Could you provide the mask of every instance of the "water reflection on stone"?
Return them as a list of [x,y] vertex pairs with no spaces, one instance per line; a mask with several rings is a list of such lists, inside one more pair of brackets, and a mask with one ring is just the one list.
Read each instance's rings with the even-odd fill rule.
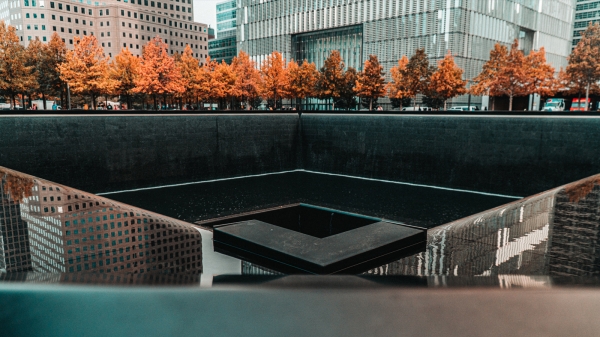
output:
[[597,183],[600,176],[595,176],[451,223],[428,230],[428,241],[426,251],[368,271],[367,274],[386,275],[449,276],[496,276],[508,285],[513,284],[511,275],[587,276],[595,276],[600,274],[600,248],[598,240],[600,232],[600,187]]
[[[134,284],[160,282],[157,273],[196,275],[164,281],[186,284],[198,284],[204,261],[219,261],[215,252],[202,252],[202,238],[199,230],[190,224],[13,171],[0,168],[0,280],[6,281],[71,282],[70,273],[92,273],[83,277],[83,283],[121,282]],[[503,288],[524,287],[544,287],[564,281],[565,277],[600,277],[600,175],[598,175],[428,230],[426,250],[364,272],[361,277],[375,278],[383,282],[390,277],[412,277],[425,278],[429,286],[463,286],[489,284]],[[281,275],[280,271],[245,261],[235,260],[228,269],[214,274],[267,275]],[[210,231],[201,231],[206,240],[210,240]],[[142,277],[122,275],[149,275]]]
[[2,168],[0,172],[0,271],[9,272],[31,271],[45,273],[57,273],[86,271],[102,273],[124,272],[133,274],[153,272],[170,273],[200,273],[202,268],[201,234],[191,225],[64,186]]

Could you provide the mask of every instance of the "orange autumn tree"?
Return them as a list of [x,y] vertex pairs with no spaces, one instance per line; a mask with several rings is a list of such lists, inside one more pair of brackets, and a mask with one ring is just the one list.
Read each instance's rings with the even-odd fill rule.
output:
[[388,97],[392,100],[397,100],[399,103],[399,108],[402,109],[403,101],[416,95],[416,94],[408,84],[407,78],[408,80],[407,66],[409,62],[408,57],[404,55],[398,62],[398,65],[391,68],[390,71],[392,81],[387,84],[386,88],[388,91]]
[[512,111],[513,101],[514,97],[524,96],[528,94],[527,86],[529,73],[527,69],[527,64],[523,52],[519,49],[518,40],[515,39],[507,56],[506,62],[497,74],[496,78],[492,83],[492,91],[498,95],[505,95],[509,97],[509,111]]
[[287,72],[285,66],[285,61],[280,52],[275,51],[264,60],[261,67],[262,83],[261,94],[267,100],[268,104],[276,109],[280,107],[280,100],[290,95],[287,91],[288,83]]
[[[65,44],[55,31],[51,37],[50,41],[46,44],[39,43],[39,47],[35,53],[37,55],[31,59],[36,61],[36,67],[38,88],[37,93],[41,96],[43,103],[43,109],[47,109],[47,98],[61,95],[64,83],[60,78],[60,74],[57,66],[65,60],[66,50]],[[30,50],[33,45],[30,44]]]
[[467,92],[466,87],[466,81],[462,79],[463,71],[460,67],[457,66],[449,50],[443,60],[439,61],[438,67],[431,76],[429,86],[429,90],[430,96],[443,100],[444,104],[444,111],[447,107],[447,100],[454,97],[465,94]]
[[211,83],[214,70],[216,67],[217,63],[209,58],[211,57],[207,57],[206,62],[201,66],[198,69],[195,76],[195,92],[197,96],[197,100],[201,102],[211,102],[212,97],[211,92]]
[[600,62],[600,26],[598,23],[590,24],[587,29],[581,33],[582,37],[572,52],[568,59],[568,65],[565,72],[572,92],[580,95],[585,91],[586,102],[589,97],[590,93],[596,90],[597,84],[600,79],[600,67],[597,66]]
[[407,75],[406,80],[408,90],[413,94],[413,106],[416,106],[416,95],[421,94],[425,94],[429,87],[430,77],[434,70],[433,66],[430,66],[428,57],[423,48],[419,48],[411,58],[410,58],[406,68]]
[[10,97],[14,107],[16,104],[16,95],[24,93],[37,86],[36,77],[34,66],[27,64],[27,56],[25,48],[19,44],[19,36],[17,36],[15,27],[5,24],[4,21],[0,21],[0,94]]
[[182,95],[186,103],[190,103],[191,101],[196,95],[197,84],[196,79],[196,75],[200,67],[199,65],[199,61],[193,57],[193,52],[189,44],[186,44],[184,51],[176,61],[180,71],[182,78],[182,82],[184,86],[184,91]]
[[95,36],[89,35],[82,38],[74,37],[74,42],[75,46],[74,50],[67,52],[65,62],[59,65],[59,70],[61,75],[61,79],[66,82],[69,86],[71,93],[87,96],[91,98],[92,108],[96,110],[96,99],[107,89],[108,67],[108,58],[104,54],[103,48],[99,44]]
[[212,96],[219,100],[221,108],[231,109],[233,105],[232,98],[239,96],[238,89],[235,85],[237,76],[233,68],[224,61],[217,64],[213,73],[211,85],[212,92]]
[[43,66],[45,62],[44,57],[44,52],[46,45],[41,42],[37,36],[32,40],[30,40],[25,53],[27,58],[26,65],[31,66],[32,72],[35,78],[33,85],[28,88],[27,93],[29,96],[36,95],[40,94],[39,81],[40,77],[44,75],[39,72],[43,70]]
[[527,89],[528,94],[537,94],[540,96],[545,97],[552,96],[558,89],[559,84],[554,75],[555,71],[554,67],[547,63],[545,50],[543,47],[538,51],[531,51],[525,60],[526,65]]
[[310,63],[305,59],[300,66],[293,60],[288,64],[289,94],[291,98],[296,99],[296,104],[299,109],[298,100],[302,101],[303,100],[313,96],[315,92],[315,85],[318,80],[319,75],[315,63]]
[[[486,95],[492,98],[497,94],[493,91],[495,82],[500,71],[505,67],[508,56],[508,49],[504,46],[498,43],[496,43],[494,47],[490,52],[490,58],[483,66],[482,72],[472,80],[475,84],[471,86],[470,91],[471,94],[477,96]],[[494,110],[493,100],[492,102],[492,110]]]
[[369,106],[369,110],[373,110],[373,103],[379,98],[385,96],[385,82],[383,68],[380,64],[376,55],[370,55],[368,60],[365,61],[364,70],[358,74],[355,90],[357,96],[368,101]]
[[136,87],[133,91],[137,93],[144,93],[153,97],[155,110],[158,108],[157,101],[157,95],[162,95],[183,93],[185,89],[180,70],[175,63],[175,60],[169,56],[166,45],[159,36],[155,37],[144,46],[140,68],[140,75],[135,81]]
[[238,56],[233,58],[231,66],[236,75],[235,80],[235,93],[237,94],[236,99],[243,104],[246,109],[249,110],[254,102],[260,97],[261,80],[260,71],[257,70],[254,61],[250,59],[249,55],[243,51],[241,51]]
[[110,64],[109,73],[109,77],[111,80],[112,91],[115,95],[119,95],[125,97],[127,104],[127,108],[131,108],[131,97],[134,95],[136,86],[136,81],[139,75],[140,67],[140,62],[139,58],[135,56],[125,46],[115,58],[115,60]]
[[335,109],[335,100],[339,98],[343,87],[345,73],[344,72],[345,65],[338,50],[333,50],[325,61],[323,66],[320,70],[319,78],[317,84],[316,92],[319,99],[332,100],[332,110]]
[[355,68],[351,67],[347,67],[349,68],[345,71],[343,80],[339,89],[339,98],[336,100],[338,108],[348,110],[356,108],[356,99],[355,86],[358,79],[358,73]]

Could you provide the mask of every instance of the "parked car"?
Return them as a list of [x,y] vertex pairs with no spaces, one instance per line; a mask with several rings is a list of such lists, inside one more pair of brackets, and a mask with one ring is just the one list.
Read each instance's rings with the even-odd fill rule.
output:
[[402,108],[402,111],[432,111],[432,108],[428,107],[406,107]]
[[479,111],[479,107],[475,106],[456,106],[448,109],[448,111]]

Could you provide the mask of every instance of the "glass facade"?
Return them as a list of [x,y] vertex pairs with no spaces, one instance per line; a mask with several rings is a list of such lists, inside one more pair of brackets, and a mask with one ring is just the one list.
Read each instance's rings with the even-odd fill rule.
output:
[[[269,1],[239,0],[237,23],[238,50],[245,50],[259,65],[273,50],[279,50],[287,60],[297,57],[296,40],[304,34],[358,25],[362,26],[362,39],[361,64],[372,54],[377,55],[389,79],[389,70],[404,55],[411,56],[417,48],[424,48],[433,64],[442,59],[448,51],[452,52],[458,65],[464,69],[466,79],[471,79],[479,73],[495,43],[499,42],[508,46],[516,38],[525,44],[525,48],[534,49],[545,48],[548,60],[556,69],[566,66],[566,58],[570,52],[572,38],[575,0],[446,0],[330,0],[326,1],[298,0],[275,0]],[[302,51],[308,55],[316,55],[317,51]],[[466,102],[467,97],[460,97],[457,102]],[[319,44],[314,42],[313,47],[320,48]]]
[[237,14],[237,5],[236,0],[231,0],[216,4],[217,14],[217,39],[209,42],[209,55],[211,59],[220,62],[224,61],[230,65],[237,52],[236,40]]
[[301,61],[305,59],[316,64],[318,69],[324,65],[324,61],[333,50],[339,51],[347,67],[362,68],[362,38],[363,32],[362,25],[355,26],[298,34],[292,36],[292,55],[295,60]]
[[573,38],[572,45],[575,46],[579,41],[581,37],[581,33],[585,30],[590,23],[600,22],[600,1],[596,0],[577,0],[574,24]]

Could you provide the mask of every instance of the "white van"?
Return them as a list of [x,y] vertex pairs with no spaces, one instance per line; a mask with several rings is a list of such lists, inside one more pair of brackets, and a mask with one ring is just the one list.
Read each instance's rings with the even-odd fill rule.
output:
[[432,111],[432,108],[428,107],[406,107],[402,108],[402,111]]
[[475,106],[455,106],[457,107],[452,107],[447,110],[449,111],[479,111],[479,108]]

